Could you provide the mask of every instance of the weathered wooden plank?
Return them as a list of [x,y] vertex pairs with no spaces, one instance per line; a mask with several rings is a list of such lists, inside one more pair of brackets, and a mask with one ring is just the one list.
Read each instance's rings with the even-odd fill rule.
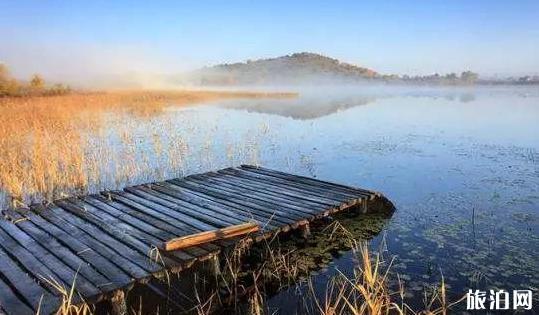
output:
[[[211,230],[217,228],[215,225],[211,225],[176,210],[166,207],[158,203],[148,200],[127,192],[120,192],[121,198],[125,198],[124,202],[129,204],[134,207],[145,207],[150,209],[154,209],[160,213],[170,216],[173,219],[162,220],[174,229],[175,233],[186,233],[183,229],[185,223],[189,224],[192,229],[197,230]],[[220,248],[211,244],[202,244],[197,246],[208,253],[220,251]],[[176,220],[182,223],[179,228]],[[165,228],[160,225],[160,228],[165,229]],[[131,200],[128,203],[127,200]],[[160,224],[162,222],[156,222]]]
[[225,200],[244,206],[277,215],[281,218],[285,218],[289,219],[293,224],[298,220],[302,220],[303,218],[296,214],[292,213],[288,213],[279,209],[279,207],[273,204],[268,204],[263,206],[257,203],[251,201],[249,198],[233,194],[222,192],[216,189],[208,188],[198,184],[193,184],[192,182],[188,182],[180,180],[172,180],[168,182],[173,184],[193,191],[197,191],[205,194],[213,196],[220,199]]
[[214,181],[225,184],[239,187],[255,192],[262,193],[269,196],[278,197],[285,200],[291,204],[299,206],[306,206],[311,209],[314,209],[314,211],[327,209],[329,207],[333,207],[333,204],[328,204],[314,201],[310,199],[304,198],[297,194],[296,195],[284,194],[282,193],[288,191],[278,190],[267,189],[267,188],[239,178],[224,174],[216,173],[208,173],[201,175],[201,178],[208,178]]
[[25,270],[21,269],[9,256],[7,252],[0,248],[0,261],[2,262],[0,265],[0,274],[9,282],[12,289],[16,290],[19,294],[32,309],[37,310],[41,302],[42,304],[41,309],[48,311],[52,311],[56,309],[60,303],[60,299],[56,296],[45,290],[43,287],[39,286],[35,279],[30,278]]
[[[170,222],[175,226],[183,229],[184,226],[193,232],[202,231],[211,229],[215,229],[215,226],[202,222],[197,219],[178,211],[175,211],[171,209],[149,200],[146,200],[135,195],[125,192],[118,194],[125,198],[137,203],[148,209],[154,209],[157,214],[156,217],[161,218],[166,222]],[[118,197],[112,197],[117,199],[123,201]]]
[[178,182],[178,185],[188,185],[191,189],[195,189],[207,194],[212,194],[217,197],[236,202],[236,203],[245,205],[250,208],[264,211],[265,210],[271,210],[279,218],[285,218],[292,221],[291,225],[295,226],[306,223],[309,218],[305,218],[306,214],[299,212],[294,209],[292,209],[285,204],[264,201],[236,192],[231,193],[221,187],[212,187],[203,183],[198,183],[191,179]]
[[226,239],[234,237],[241,236],[251,233],[257,232],[259,228],[256,223],[245,223],[243,224],[237,225],[224,228],[212,231],[207,231],[182,237],[177,238],[167,241],[164,245],[164,249],[168,251],[180,249],[193,246],[200,244],[212,242],[218,240]]
[[[11,236],[16,241],[34,255],[40,262],[44,264],[53,271],[55,275],[59,277],[69,288],[76,278],[75,285],[78,291],[86,297],[99,299],[102,293],[102,292],[98,287],[84,276],[78,273],[78,267],[82,270],[85,266],[81,265],[72,267],[57,257],[44,246],[20,229],[15,224],[0,219],[0,228]],[[75,261],[68,261],[72,264]]]
[[59,220],[59,224],[67,225],[71,225],[88,234],[96,239],[102,244],[114,250],[115,252],[133,262],[138,266],[149,273],[154,273],[162,269],[162,266],[154,263],[149,259],[148,253],[149,247],[145,248],[133,247],[131,244],[123,242],[123,240],[115,237],[106,230],[101,229],[100,227],[75,215],[61,208],[54,205],[50,205],[44,210],[40,210],[39,213],[49,220],[49,211],[51,219],[53,217]]
[[[118,209],[123,209],[120,211],[125,211],[126,214],[131,215],[151,226],[156,230],[159,231],[158,237],[165,240],[169,239],[171,234],[173,237],[177,236],[190,234],[199,232],[196,230],[190,230],[186,231],[183,225],[180,229],[174,225],[175,222],[171,219],[172,223],[168,223],[165,219],[161,219],[146,213],[147,212],[129,210],[129,207],[140,207],[134,202],[129,202],[130,206],[128,206],[122,202],[122,204],[114,204],[113,206]],[[111,193],[111,198],[115,201],[120,197]],[[167,232],[168,232],[165,237],[165,233],[160,232]],[[123,201],[126,199],[122,197]]]
[[232,224],[240,224],[242,221],[234,217],[228,216],[216,211],[213,211],[203,207],[193,204],[184,201],[158,192],[142,186],[137,187],[130,187],[125,190],[140,197],[162,205],[174,210],[186,213],[193,217],[219,228]]
[[[337,207],[341,210],[360,203],[364,200],[367,200],[371,197],[366,197],[362,195],[359,195],[355,197],[344,197],[333,194],[310,186],[306,186],[302,184],[297,184],[285,181],[281,181],[275,178],[268,178],[264,175],[253,174],[245,174],[250,172],[245,172],[242,174],[236,176],[247,177],[254,181],[258,181],[261,185],[265,184],[274,185],[281,188],[285,188],[292,191],[304,194],[309,194],[312,196],[317,196],[324,195],[324,198],[331,198],[337,201],[341,197],[340,201],[336,202]],[[243,172],[242,170],[237,172]]]
[[[82,258],[85,262],[91,266],[102,275],[106,277],[113,289],[126,286],[132,282],[132,278],[125,273],[108,259],[104,257],[98,252],[73,236],[65,232],[61,229],[45,220],[39,216],[29,213],[26,217],[30,220],[26,222],[32,222],[36,228],[40,229],[53,236],[60,243],[75,253],[78,257]],[[21,228],[24,224],[20,224]]]
[[257,221],[262,226],[268,226],[275,229],[279,229],[281,225],[289,224],[287,221],[283,221],[275,220],[272,216],[265,213],[260,215],[235,204],[195,192],[184,190],[180,187],[174,186],[167,183],[160,183],[156,184],[152,184],[151,188],[147,188],[148,192],[152,191],[160,193],[160,194],[183,200],[225,215],[234,216],[244,221],[253,220]]
[[[108,236],[100,237],[103,233],[101,232],[95,234],[96,230],[90,228],[85,224],[84,230],[79,228],[73,224],[73,220],[65,220],[65,218],[60,218],[53,214],[52,211],[44,210],[38,215],[32,213],[26,214],[30,219],[39,224],[41,224],[40,220],[46,220],[74,238],[75,238],[100,254],[100,255],[109,260],[133,279],[141,279],[149,276],[149,273],[157,271],[151,268],[146,269],[147,267],[146,257],[139,255],[133,255],[134,252]],[[100,238],[104,242],[99,242]]]
[[238,179],[222,174],[215,173],[213,174],[204,174],[197,178],[204,181],[218,185],[223,185],[229,189],[236,190],[246,193],[251,193],[256,196],[263,198],[272,200],[272,202],[286,203],[286,204],[300,208],[303,213],[306,209],[308,213],[315,213],[318,211],[327,209],[329,206],[309,201],[291,197],[287,195],[275,193],[257,185],[255,186],[240,180],[233,181],[232,179]]
[[[187,226],[182,223],[172,218],[167,218],[170,224],[165,221],[166,217],[158,215],[153,216],[148,213],[157,213],[156,211],[152,210],[126,198],[119,196],[112,192],[110,195],[112,199],[117,200],[139,210],[146,209],[144,212],[138,212],[131,210],[126,206],[116,203],[108,203],[117,209],[121,209],[128,214],[133,214],[138,218],[142,220],[156,229],[163,232],[167,232],[174,237],[196,233],[197,230],[192,229],[187,232],[183,229]],[[201,257],[211,255],[211,252],[216,248],[210,248],[211,245],[206,246],[202,245],[199,247],[194,247],[180,251],[173,252],[172,255],[178,255],[184,252],[194,257]],[[176,227],[177,223],[181,228]],[[99,199],[103,197],[95,197]],[[140,224],[136,226],[140,227]]]
[[361,192],[371,193],[371,191],[366,190],[333,182],[328,181],[296,174],[289,173],[276,170],[260,166],[248,165],[244,164],[234,168],[241,169],[251,171],[258,171],[263,172],[267,174],[272,175],[286,176],[290,178],[306,180],[312,182],[316,184],[323,184],[321,183],[327,184],[329,188],[336,189],[341,189],[342,191]]
[[[37,281],[42,282],[42,278],[57,278],[54,272],[45,264],[39,260],[49,259],[49,257],[40,257],[40,259],[36,258],[33,254],[17,242],[8,234],[1,229],[0,230],[0,248],[3,248],[5,252],[16,258],[16,259],[32,276]],[[48,286],[45,282],[45,286],[52,294],[58,295],[59,293],[52,286]]]
[[[92,211],[97,215],[109,217],[115,223],[117,228],[121,228],[123,232],[131,235],[143,242],[151,245],[151,249],[147,251],[153,253],[159,248],[163,241],[174,236],[174,234],[150,224],[143,220],[146,216],[142,213],[137,212],[121,204],[111,201],[100,195],[96,195],[83,198],[84,202],[82,206],[86,207],[87,210]],[[163,263],[168,266],[178,268],[185,264],[191,264],[196,257],[187,252],[176,251],[166,254],[172,257],[161,256]],[[107,215],[101,211],[103,209],[108,209]],[[175,263],[171,258],[178,261]]]
[[259,178],[260,179],[270,181],[279,185],[283,185],[293,187],[304,190],[309,191],[313,191],[317,194],[329,199],[332,199],[339,202],[343,202],[344,200],[352,198],[356,198],[363,193],[357,193],[345,192],[341,190],[334,188],[322,187],[322,182],[317,185],[312,183],[299,181],[286,178],[272,174],[267,173],[262,170],[252,169],[234,168],[235,172],[240,172],[244,174]]
[[249,173],[245,171],[236,169],[226,169],[218,171],[218,173],[227,175],[246,182],[255,186],[279,193],[286,194],[292,197],[302,200],[306,199],[315,202],[327,205],[328,206],[337,206],[341,205],[341,202],[333,199],[326,198],[317,193],[310,192],[310,191],[291,186],[288,186],[270,181],[266,180],[256,174]]
[[[227,183],[223,181],[214,184],[216,188],[218,187],[223,190],[234,192],[231,190],[236,190],[238,195],[243,195],[246,197],[254,198],[253,202],[259,202],[256,200],[263,200],[275,203],[283,209],[287,209],[291,212],[294,211],[308,220],[312,220],[332,213],[344,208],[348,207],[348,203],[341,203],[338,208],[335,206],[324,206],[319,204],[315,207],[309,207],[305,205],[300,205],[293,207],[295,209],[290,209],[291,206],[282,205],[283,202],[287,203],[289,196],[286,195],[291,193],[282,190],[281,195],[272,195],[265,188],[263,193],[259,191],[263,187],[261,182],[254,182],[253,186],[259,188],[238,188],[241,186],[241,182],[233,183]],[[203,178],[205,183],[211,183],[215,181],[214,179]],[[357,203],[360,199],[354,199],[353,204]],[[297,198],[296,198],[296,200],[302,200]]]
[[[18,222],[17,226],[64,263],[69,266],[74,270],[78,270],[80,276],[87,280],[104,293],[114,290],[116,286],[112,280],[108,278],[98,270],[91,268],[96,266],[105,267],[113,267],[108,261],[97,255],[92,251],[88,251],[88,247],[81,245],[79,251],[73,249],[74,242],[70,242],[70,238],[68,236],[62,240],[58,240],[53,237],[52,231],[45,232],[29,220]],[[124,279],[119,283],[123,286],[128,284],[129,279]],[[41,228],[53,229],[53,225],[48,225]],[[90,263],[92,261],[95,265]]]
[[[208,213],[206,209],[171,197],[167,195],[155,196],[156,192],[150,190],[144,191],[144,187],[138,187],[137,189],[133,188],[126,188],[132,192],[123,196],[127,198],[132,198],[132,195],[136,195],[137,198],[133,198],[134,200],[142,202],[148,206],[164,206],[174,211],[181,211],[187,213],[195,218],[200,218],[199,222],[206,221],[213,223],[213,225],[208,225],[214,228],[218,228],[241,223],[243,222],[231,217],[222,216],[223,220],[216,219],[211,216],[213,213]],[[201,248],[209,252],[216,253],[220,251],[220,247],[210,243],[200,245]],[[198,208],[201,210],[197,211],[191,208]],[[151,203],[146,202],[151,199]],[[168,201],[170,200],[174,200],[174,202]]]
[[[115,238],[130,246],[130,247],[148,255],[148,259],[151,258],[150,254],[154,249],[149,241],[143,241],[133,236],[133,230],[130,226],[119,224],[122,222],[106,222],[96,216],[88,211],[84,210],[77,206],[64,201],[60,201],[55,204],[63,209],[72,213],[92,223]],[[181,267],[181,263],[166,257],[162,257],[164,264],[172,268],[177,267]],[[154,246],[157,248],[161,241],[156,241]],[[123,227],[127,230],[122,231]]]
[[198,246],[209,252],[213,252],[216,253],[220,252],[221,248],[215,244],[211,243],[202,244]]
[[182,206],[177,210],[182,212],[185,207],[190,215],[197,216],[202,218],[211,220],[212,224],[215,226],[231,224],[235,224],[238,219],[231,216],[236,213],[225,206],[221,208],[217,203],[212,204],[211,201],[206,200],[196,195],[183,192],[168,188],[161,185],[148,184],[150,185],[136,187],[136,191],[132,192],[145,197],[149,196],[160,199],[162,202],[166,202]]
[[164,240],[168,239],[175,234],[159,229],[145,220],[148,216],[143,213],[140,213],[130,208],[99,195],[93,195],[81,199],[82,203],[78,204],[89,212],[101,218],[108,223],[117,227],[126,233],[128,233],[142,241],[156,246]]
[[[18,296],[14,293],[10,286],[3,282],[1,277],[0,280],[0,314],[4,311],[10,314],[32,315],[36,314],[35,309],[30,308],[25,302],[20,300]],[[0,265],[4,264],[0,260]]]
[[339,192],[335,191],[331,189],[325,189],[315,186],[303,183],[297,182],[292,181],[269,175],[260,173],[256,170],[251,170],[235,169],[235,171],[243,174],[259,181],[272,184],[284,188],[293,188],[300,191],[304,193],[309,193],[314,196],[322,197],[333,201],[338,204],[346,203],[346,202],[357,199],[362,197],[364,195],[359,195],[343,194]]
[[207,187],[233,194],[249,198],[249,200],[262,206],[266,206],[270,205],[286,211],[290,213],[293,213],[305,219],[310,219],[316,211],[311,208],[308,208],[302,205],[301,206],[293,204],[286,199],[265,194],[243,188],[236,185],[232,185],[221,182],[217,182],[209,178],[204,178],[200,179],[197,177],[191,177],[189,180]]
[[[43,303],[42,310],[54,311],[58,306],[61,300],[56,296],[60,293],[43,281],[43,278],[49,279],[58,277],[48,268],[45,261],[49,257],[43,257],[38,260],[34,255],[16,242],[12,237],[0,229],[0,274],[4,274],[5,279],[13,283],[10,285],[16,290],[20,290],[20,294],[29,305],[35,310],[39,304],[41,298]],[[38,286],[38,282],[42,282],[42,286]],[[16,259],[17,265],[11,260]]]
[[122,236],[124,242],[128,244],[132,247],[141,247],[146,253],[150,252],[153,246],[158,246],[167,237],[173,236],[167,232],[165,237],[161,238],[150,233],[162,234],[166,233],[138,219],[125,214],[115,208],[110,207],[119,213],[114,216],[112,211],[109,212],[101,210],[105,209],[94,196],[90,197],[85,197],[81,200],[75,200],[63,201],[62,203],[56,202],[63,210],[70,210],[76,213],[83,214],[86,220],[93,219],[92,223],[101,225],[103,229],[107,229],[116,238]]
[[[123,204],[108,200],[103,196],[94,196],[94,198],[124,213],[118,217],[132,224],[132,227],[125,226],[132,231],[132,233],[140,235],[141,237],[149,239],[156,247],[160,248],[162,243],[168,239],[182,235],[187,235],[188,233],[176,227],[146,213],[139,212]],[[190,263],[195,258],[212,254],[209,251],[202,247],[200,248],[191,248],[187,250],[170,252],[169,254]],[[134,207],[141,208],[141,206],[133,202],[129,203]],[[141,230],[139,231],[135,230],[135,227]],[[143,234],[143,232],[149,234]]]
[[322,180],[310,178],[309,177],[293,174],[291,174],[279,171],[261,167],[246,165],[242,165],[241,168],[253,171],[263,172],[267,174],[273,175],[277,177],[287,178],[291,180],[305,183],[309,183],[313,185],[326,187],[329,189],[339,190],[345,193],[356,194],[362,194],[367,196],[374,195],[378,197],[379,193],[363,189]]
[[326,201],[318,196],[312,195],[308,192],[294,189],[293,187],[279,186],[266,182],[261,182],[248,177],[240,177],[243,175],[237,175],[233,176],[224,174],[220,174],[222,178],[236,185],[240,186],[244,185],[246,187],[255,191],[261,190],[270,195],[294,200],[299,203],[305,202],[306,206],[313,207],[315,214],[315,218],[326,212],[332,212],[338,210],[343,204],[331,201]]

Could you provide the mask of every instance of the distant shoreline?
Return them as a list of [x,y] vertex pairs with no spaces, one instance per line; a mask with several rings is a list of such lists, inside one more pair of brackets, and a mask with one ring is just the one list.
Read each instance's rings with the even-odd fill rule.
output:
[[44,99],[48,100],[55,99],[73,101],[79,101],[85,99],[91,99],[100,103],[110,101],[110,105],[128,102],[142,103],[155,102],[169,102],[173,101],[179,105],[224,99],[243,98],[290,98],[295,97],[299,94],[292,92],[271,92],[241,91],[225,90],[221,91],[208,89],[204,90],[190,90],[184,89],[170,90],[128,89],[112,90],[72,90],[63,94],[46,94],[0,95],[0,106],[9,103],[22,101],[27,102],[31,100],[37,100]]

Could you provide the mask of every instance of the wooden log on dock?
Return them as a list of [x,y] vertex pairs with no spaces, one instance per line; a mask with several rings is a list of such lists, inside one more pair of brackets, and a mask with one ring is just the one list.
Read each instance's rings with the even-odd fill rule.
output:
[[172,239],[164,243],[164,251],[171,251],[190,247],[211,242],[245,235],[259,231],[259,227],[257,223],[250,222],[227,227],[211,231],[207,231],[189,235]]

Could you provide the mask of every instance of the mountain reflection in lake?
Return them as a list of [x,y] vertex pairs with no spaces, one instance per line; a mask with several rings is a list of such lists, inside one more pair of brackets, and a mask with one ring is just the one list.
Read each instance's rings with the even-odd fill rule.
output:
[[344,88],[324,88],[315,90],[311,88],[300,89],[300,97],[296,98],[268,99],[244,100],[236,100],[231,102],[227,102],[221,105],[224,108],[230,109],[245,110],[250,113],[261,113],[272,114],[295,119],[304,120],[316,119],[325,116],[354,107],[371,103],[384,98],[409,96],[439,98],[441,97],[450,100],[456,100],[462,102],[469,102],[475,100],[475,91],[471,90],[433,89],[427,88],[420,89],[400,88],[394,87],[390,89],[382,87]]
[[[117,188],[127,185],[190,174],[245,163],[254,164],[381,191],[394,203],[397,209],[392,218],[370,242],[373,250],[382,244],[387,254],[396,256],[392,271],[400,273],[407,290],[407,301],[413,305],[422,305],[422,290],[440,281],[443,272],[450,299],[460,298],[469,288],[478,289],[498,288],[507,290],[532,288],[537,296],[539,260],[539,92],[535,87],[441,88],[407,88],[318,89],[315,93],[306,92],[296,100],[265,100],[231,101],[184,109],[174,108],[151,117],[110,116],[99,133],[87,133],[85,153],[99,158],[96,175],[89,180],[88,191]],[[286,313],[292,312],[301,302],[296,293],[301,284],[270,298],[267,304],[271,310],[286,306]],[[314,283],[320,283],[337,268],[345,273],[352,265],[350,253],[343,252],[334,257],[314,277]]]

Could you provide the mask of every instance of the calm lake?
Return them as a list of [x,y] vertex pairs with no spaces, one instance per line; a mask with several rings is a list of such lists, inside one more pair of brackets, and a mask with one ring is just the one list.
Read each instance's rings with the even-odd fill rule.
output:
[[[167,114],[188,148],[183,156],[182,171],[188,174],[245,163],[254,164],[381,191],[396,205],[396,211],[371,240],[371,249],[379,248],[382,242],[387,255],[395,258],[392,270],[400,274],[407,290],[407,302],[420,308],[423,303],[423,291],[439,283],[443,273],[450,298],[457,299],[469,289],[534,289],[536,298],[539,284],[539,128],[539,90],[535,88],[503,87],[471,88],[370,88],[322,89],[302,92],[300,98],[293,100],[256,100],[234,101],[179,110],[173,109]],[[323,299],[327,279],[339,270],[345,273],[352,272],[352,252],[342,252],[333,257],[328,267],[316,272],[313,279],[315,288]],[[283,314],[302,310],[304,283],[274,295],[268,302],[270,310],[280,309]],[[137,123],[142,134],[149,129],[159,131],[159,117],[154,121]]]
[[[235,100],[185,108],[169,108],[166,112],[150,117],[107,117],[108,122],[98,135],[88,134],[87,154],[101,157],[103,171],[99,181],[89,183],[92,191],[180,176],[242,164],[253,164],[383,192],[396,206],[396,212],[376,230],[370,241],[371,249],[383,248],[387,257],[395,257],[392,270],[399,273],[405,282],[408,303],[422,306],[422,291],[440,282],[443,273],[451,299],[461,297],[468,289],[533,289],[538,297],[539,277],[539,89],[527,87],[439,88],[399,88],[357,87],[336,89],[324,88],[302,91],[299,98],[283,100]],[[341,251],[324,267],[313,275],[315,288],[323,295],[326,280],[338,270],[347,273],[353,268],[352,253]],[[281,315],[301,311],[301,293],[306,285],[300,283],[271,297],[268,302],[270,310],[282,308]],[[130,156],[126,164],[138,166],[124,170],[122,177],[114,173],[126,160],[112,156]]]

